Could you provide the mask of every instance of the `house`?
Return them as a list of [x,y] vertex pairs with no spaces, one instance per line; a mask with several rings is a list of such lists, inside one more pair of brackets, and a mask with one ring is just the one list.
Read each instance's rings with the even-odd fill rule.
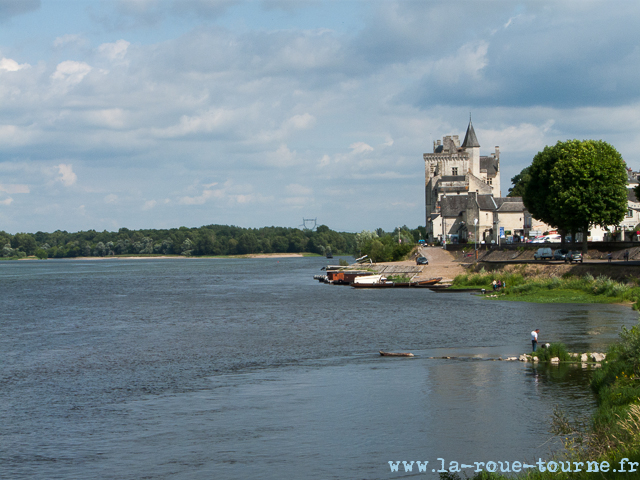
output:
[[627,212],[624,218],[619,225],[611,226],[604,228],[597,226],[590,227],[588,241],[629,241],[639,239],[635,228],[640,222],[640,202],[636,197],[634,190],[639,184],[640,180],[640,172],[634,172],[631,168],[627,168]]

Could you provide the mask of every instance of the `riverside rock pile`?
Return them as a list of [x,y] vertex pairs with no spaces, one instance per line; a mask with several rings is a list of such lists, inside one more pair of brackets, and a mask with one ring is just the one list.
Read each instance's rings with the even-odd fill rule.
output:
[[[584,353],[580,354],[576,353],[570,353],[570,356],[576,359],[576,363],[578,361],[578,357],[581,363],[585,363],[590,362],[600,363],[606,359],[606,354],[602,353],[593,352],[591,353]],[[509,357],[505,360],[510,361],[514,361],[518,360],[522,362],[539,362],[538,357],[526,354],[523,354],[518,357]],[[550,360],[551,363],[560,363],[559,357],[552,357]]]

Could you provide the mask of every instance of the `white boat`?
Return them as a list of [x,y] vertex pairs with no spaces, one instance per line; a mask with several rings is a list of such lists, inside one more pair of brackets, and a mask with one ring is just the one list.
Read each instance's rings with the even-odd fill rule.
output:
[[384,276],[380,274],[376,275],[360,276],[354,278],[353,283],[356,284],[375,284],[382,283],[386,281],[386,277],[382,277]]

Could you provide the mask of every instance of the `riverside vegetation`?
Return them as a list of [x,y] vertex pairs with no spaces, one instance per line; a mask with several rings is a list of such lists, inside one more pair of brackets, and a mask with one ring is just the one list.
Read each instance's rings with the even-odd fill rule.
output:
[[[540,278],[532,277],[528,278],[517,272],[486,272],[481,269],[479,273],[459,275],[453,281],[452,288],[485,288],[488,295],[497,294],[500,300],[524,301],[539,303],[633,303],[635,309],[640,308],[640,288],[637,278],[629,278],[627,282],[620,282],[604,276],[593,277],[590,273],[579,277],[568,275],[562,277]],[[492,289],[492,283],[495,279],[506,283],[506,287],[495,293]]]
[[[534,469],[515,477],[519,479],[536,480],[589,480],[593,479],[616,480],[627,480],[640,477],[640,322],[630,329],[622,328],[619,341],[610,347],[601,368],[594,370],[591,381],[591,387],[597,396],[598,407],[592,418],[587,420],[569,419],[560,411],[554,412],[551,428],[552,433],[562,438],[566,452],[554,459],[556,471],[542,471]],[[505,480],[514,476],[507,477],[501,474],[482,471],[473,476],[470,480]],[[461,480],[457,472],[440,474],[441,480]],[[559,350],[553,354],[563,354],[567,358],[568,352]],[[583,462],[579,472],[574,462]],[[598,468],[608,464],[609,468],[605,471]],[[620,466],[624,460],[625,471],[621,471]],[[594,470],[593,462],[597,463],[598,469]],[[590,472],[587,461],[592,463]],[[630,462],[639,462],[634,465]]]
[[330,251],[333,255],[369,255],[375,262],[400,260],[406,256],[420,239],[427,235],[424,227],[412,229],[406,226],[397,228],[392,232],[386,232],[380,228],[374,231],[363,231],[359,233],[337,232],[322,224],[314,229],[287,228],[281,227],[246,228],[222,225],[209,225],[196,228],[187,228],[132,230],[121,228],[116,232],[90,230],[71,233],[64,231],[9,234],[0,230],[0,259],[17,259],[36,255],[39,259],[54,258],[99,257],[121,255],[151,256],[155,255],[218,256],[279,253],[305,253],[323,255]]

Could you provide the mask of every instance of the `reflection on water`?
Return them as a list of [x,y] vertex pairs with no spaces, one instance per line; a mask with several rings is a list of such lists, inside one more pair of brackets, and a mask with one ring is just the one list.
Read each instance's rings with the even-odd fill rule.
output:
[[[621,325],[633,325],[638,315],[627,308],[609,305],[535,305],[513,302],[488,302],[468,294],[437,294],[417,289],[370,291],[318,284],[311,278],[326,261],[322,258],[297,259],[10,262],[0,264],[0,347],[4,355],[0,386],[0,414],[3,419],[0,458],[7,478],[207,478],[226,479],[265,478],[394,478],[387,461],[436,461],[437,457],[464,462],[547,458],[558,445],[547,434],[549,418],[556,403],[572,415],[591,410],[595,402],[588,388],[588,372],[565,366],[552,367],[490,360],[498,356],[516,355],[530,349],[529,331],[540,327],[542,341],[563,341],[573,351],[601,351],[616,337]],[[415,358],[379,357],[379,349],[413,351]]]

